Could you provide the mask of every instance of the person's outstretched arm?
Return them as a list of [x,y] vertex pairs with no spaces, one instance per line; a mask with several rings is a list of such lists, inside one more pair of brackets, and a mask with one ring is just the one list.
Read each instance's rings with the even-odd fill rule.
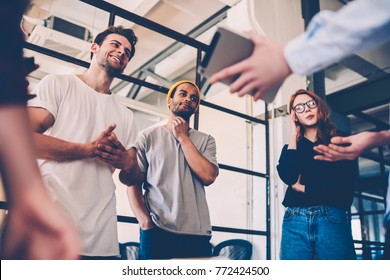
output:
[[261,98],[267,90],[274,86],[281,84],[292,72],[301,75],[308,75],[325,68],[356,52],[364,51],[382,44],[390,40],[390,0],[355,0],[336,12],[328,11],[322,11],[315,16],[310,23],[306,32],[290,41],[284,48],[252,32],[250,36],[255,46],[253,53],[250,57],[236,64],[221,70],[210,77],[210,82],[214,83],[234,75],[240,76],[230,87],[230,93],[236,93],[240,96],[247,94],[253,95],[255,101]]
[[365,51],[378,46],[390,40],[390,1],[386,0],[356,0],[349,3],[337,11],[331,11],[325,10],[320,12],[314,16],[305,32],[289,42],[285,47],[284,51],[285,57],[292,72],[301,75],[309,75],[340,61],[344,58],[358,52]]
[[0,106],[0,153],[1,173],[3,177],[9,208],[6,224],[2,236],[1,259],[78,259],[80,244],[78,233],[74,225],[69,219],[51,199],[41,177],[35,156],[35,151],[32,140],[32,134],[29,126],[25,107],[20,105]]
[[376,147],[390,144],[390,131],[381,131],[379,132],[362,132],[355,135],[350,136],[346,137],[333,137],[330,144],[328,146],[324,145],[319,145],[314,148],[317,152],[321,154],[314,157],[315,159],[320,160],[330,161],[347,160],[353,160],[364,152]]

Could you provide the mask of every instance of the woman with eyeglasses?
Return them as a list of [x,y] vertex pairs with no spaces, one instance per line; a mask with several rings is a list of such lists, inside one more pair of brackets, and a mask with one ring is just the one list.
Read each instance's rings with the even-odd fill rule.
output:
[[282,151],[277,168],[281,180],[288,185],[283,204],[287,208],[283,218],[280,259],[289,259],[356,259],[351,230],[350,218],[348,214],[352,203],[354,190],[353,186],[356,176],[356,164],[352,161],[329,162],[314,160],[316,153],[312,148],[317,144],[328,144],[335,133],[335,128],[330,119],[330,113],[324,101],[311,91],[300,89],[292,95],[289,102],[291,130],[289,142]]

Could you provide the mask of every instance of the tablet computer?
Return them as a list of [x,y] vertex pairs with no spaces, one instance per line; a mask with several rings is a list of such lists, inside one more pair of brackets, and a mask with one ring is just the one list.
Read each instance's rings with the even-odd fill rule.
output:
[[[200,71],[204,76],[209,77],[213,74],[227,67],[237,63],[245,59],[251,55],[254,49],[254,44],[250,38],[236,32],[225,27],[218,27],[218,28],[212,39],[209,47],[201,63]],[[280,86],[279,84],[265,93],[261,98],[268,103],[272,102]],[[228,86],[239,77],[236,75],[220,81]]]

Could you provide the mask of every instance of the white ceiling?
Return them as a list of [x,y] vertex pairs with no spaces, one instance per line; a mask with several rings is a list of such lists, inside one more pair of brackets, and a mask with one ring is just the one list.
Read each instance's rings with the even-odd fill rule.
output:
[[[136,0],[130,1],[114,0],[106,1],[165,26],[183,34],[186,34],[216,12],[226,5],[218,0],[189,0],[185,1],[173,0]],[[41,20],[51,15],[53,15],[89,29],[92,33],[94,37],[108,25],[109,16],[107,12],[101,10],[79,1],[75,0],[33,0],[32,4],[36,6],[33,10],[40,10],[40,14],[27,12],[30,17],[39,16]],[[131,22],[117,17],[115,23],[117,25],[133,28],[139,40],[136,47],[136,54],[124,73],[130,74],[140,67],[150,59],[174,42],[174,40],[143,27],[135,25]],[[63,67],[53,69],[49,64],[47,68],[44,60],[40,70],[45,72],[58,71],[63,72]],[[66,50],[65,46],[71,46],[75,43],[69,42],[69,38],[64,38],[64,50]],[[87,43],[87,50],[89,46]]]
[[[89,53],[90,43],[49,29],[41,25],[43,20],[51,16],[58,17],[88,29],[94,37],[108,26],[109,18],[109,13],[77,0],[31,0],[31,8],[26,13],[22,26],[29,35],[26,39],[27,41],[74,57],[89,62]],[[181,33],[186,34],[224,7],[228,4],[237,4],[240,0],[230,1],[208,0],[134,0],[130,1],[120,0],[108,0],[107,2]],[[175,40],[116,16],[114,25],[121,25],[133,29],[138,38],[138,42],[136,46],[136,54],[123,73],[129,75],[139,69],[147,62],[172,44]],[[185,46],[155,65],[153,72],[169,81],[181,78],[195,80],[196,48]],[[82,67],[31,51],[27,50],[25,56],[34,56],[40,68],[32,74],[31,83],[32,88],[46,73],[58,74],[77,73],[84,71]],[[160,103],[152,98],[146,98],[153,91],[147,88],[142,88],[137,99],[143,99],[153,105]],[[126,96],[132,85],[126,82],[120,91],[115,91],[119,95]],[[196,39],[205,43],[209,42],[213,32],[209,31]],[[162,81],[149,76],[146,81],[157,85],[170,86]],[[122,81],[115,79],[112,86],[114,87]]]

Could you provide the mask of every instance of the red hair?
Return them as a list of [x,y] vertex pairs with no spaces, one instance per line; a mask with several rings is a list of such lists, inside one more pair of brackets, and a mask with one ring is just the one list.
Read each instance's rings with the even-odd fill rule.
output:
[[[297,96],[302,95],[307,95],[311,97],[317,101],[317,106],[318,110],[317,117],[318,121],[317,122],[317,142],[324,144],[329,144],[332,137],[336,135],[335,127],[333,123],[330,119],[330,112],[328,107],[324,101],[317,95],[313,92],[303,89],[299,89],[290,97],[289,106],[289,112],[293,111],[293,104]],[[298,123],[300,127],[300,131],[297,137],[297,142],[303,138],[305,130],[304,126],[302,124]]]

